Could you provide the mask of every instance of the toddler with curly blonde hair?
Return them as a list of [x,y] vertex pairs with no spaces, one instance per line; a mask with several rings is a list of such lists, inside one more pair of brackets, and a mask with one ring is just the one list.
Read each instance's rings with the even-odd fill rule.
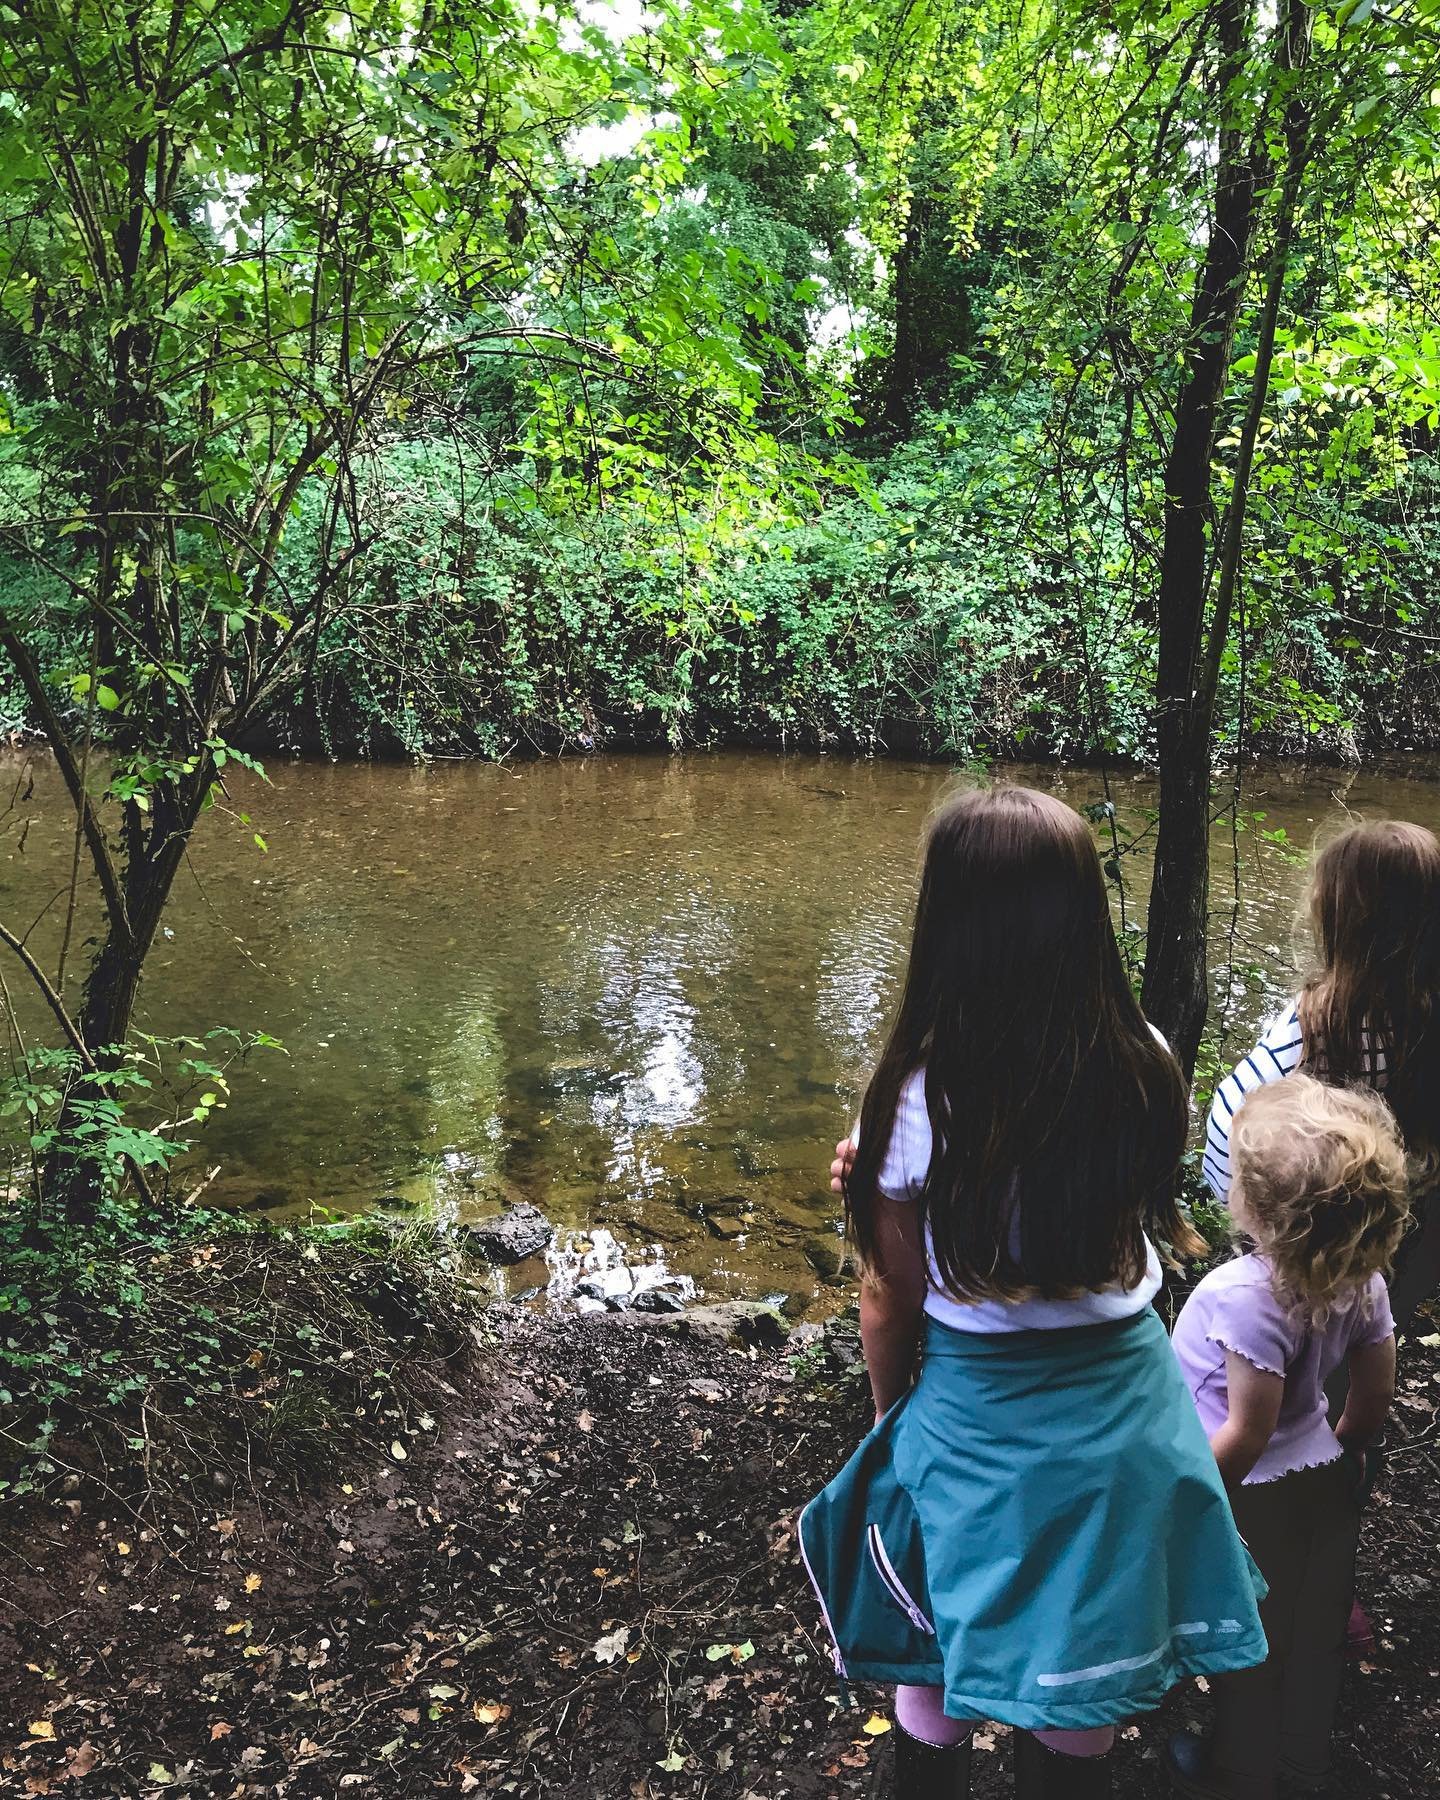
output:
[[[1343,1667],[1346,1621],[1351,1603],[1364,1452],[1385,1424],[1394,1388],[1395,1337],[1385,1278],[1406,1227],[1409,1209],[1405,1155],[1391,1110],[1372,1089],[1331,1087],[1300,1073],[1251,1093],[1236,1113],[1230,1134],[1232,1217],[1255,1246],[1200,1281],[1177,1320],[1173,1342],[1231,1498],[1236,1522],[1271,1589],[1260,1611],[1271,1653],[1261,1667],[1215,1678],[1218,1726],[1209,1742],[1181,1733],[1169,1746],[1170,1775],[1177,1790],[1198,1800],[1273,1800],[1281,1773],[1302,1788],[1323,1787],[1329,1773],[1331,1725]],[[1351,1381],[1344,1412],[1333,1429],[1328,1418],[1324,1383],[1344,1363]]]

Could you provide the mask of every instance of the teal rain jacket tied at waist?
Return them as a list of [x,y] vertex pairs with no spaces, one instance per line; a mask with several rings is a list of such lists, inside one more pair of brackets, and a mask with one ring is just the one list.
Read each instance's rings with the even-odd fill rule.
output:
[[1268,1653],[1256,1608],[1265,1584],[1238,1535],[1210,1449],[1159,1317],[1150,1307],[1128,1319],[1093,1326],[987,1335],[963,1333],[928,1319],[923,1365],[916,1387],[889,1411],[799,1521],[800,1546],[833,1639],[842,1678],[943,1686],[950,1717],[992,1719],[1029,1729],[1094,1727],[1152,1709],[1181,1678],[1254,1666]]

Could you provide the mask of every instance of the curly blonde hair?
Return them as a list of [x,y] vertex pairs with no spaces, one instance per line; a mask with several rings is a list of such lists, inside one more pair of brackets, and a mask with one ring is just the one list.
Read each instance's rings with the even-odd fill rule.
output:
[[1334,1088],[1299,1073],[1251,1092],[1237,1112],[1231,1133],[1234,1174],[1231,1202],[1239,1227],[1251,1236],[1271,1267],[1277,1291],[1315,1326],[1320,1326],[1377,1272],[1387,1272],[1409,1221],[1409,1190],[1405,1153],[1393,1114],[1379,1094],[1367,1088]]

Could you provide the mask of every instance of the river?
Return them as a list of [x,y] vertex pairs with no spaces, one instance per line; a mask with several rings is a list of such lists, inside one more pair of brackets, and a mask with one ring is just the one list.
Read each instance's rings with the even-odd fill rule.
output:
[[[712,1295],[784,1292],[798,1309],[819,1300],[840,1248],[825,1172],[831,1145],[851,1114],[901,969],[924,818],[958,773],[935,764],[729,752],[686,756],[616,755],[514,766],[273,763],[268,785],[247,776],[203,826],[146,974],[142,1023],[165,1035],[220,1025],[271,1032],[286,1048],[252,1055],[202,1139],[198,1167],[220,1166],[208,1197],[296,1216],[390,1204],[473,1218],[505,1198],[530,1198],[567,1229],[605,1228],[627,1245],[650,1245]],[[1216,828],[1215,936],[1224,1014],[1238,1036],[1293,982],[1304,852],[1346,814],[1407,816],[1440,828],[1440,768],[1419,762],[1354,773],[1271,765],[1246,774],[1244,813],[1240,907],[1232,909],[1230,826]],[[53,970],[74,824],[50,764],[10,754],[0,775],[14,799],[0,837],[0,919],[22,931],[43,911],[30,942]],[[1088,770],[1005,766],[994,773],[1050,789],[1077,806],[1103,797],[1100,776]],[[1111,781],[1121,822],[1140,830],[1155,794],[1146,778]],[[43,1028],[17,966],[7,976],[28,1034]],[[1148,858],[1126,857],[1130,906],[1142,909]]]

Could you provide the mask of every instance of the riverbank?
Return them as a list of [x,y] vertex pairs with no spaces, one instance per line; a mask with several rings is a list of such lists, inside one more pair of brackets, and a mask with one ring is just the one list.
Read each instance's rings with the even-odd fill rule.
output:
[[[0,1793],[308,1800],[340,1795],[498,1794],[580,1800],[614,1796],[773,1800],[865,1795],[888,1754],[883,1694],[861,1690],[854,1710],[840,1707],[814,1602],[794,1550],[793,1516],[863,1431],[867,1409],[851,1326],[763,1348],[698,1337],[666,1317],[550,1314],[497,1305],[444,1347],[417,1337],[402,1384],[430,1406],[398,1427],[381,1412],[337,1433],[338,1456],[286,1471],[240,1462],[217,1484],[172,1448],[164,1480],[77,1478],[44,1500],[12,1505],[0,1531],[0,1714],[13,1721],[0,1754]],[[1367,1525],[1361,1582],[1381,1635],[1374,1654],[1352,1672],[1341,1730],[1340,1788],[1348,1800],[1419,1800],[1435,1792],[1439,1634],[1435,1620],[1438,1354],[1434,1343],[1407,1356],[1388,1469]],[[1187,1689],[1125,1736],[1116,1783],[1121,1800],[1163,1795],[1155,1753],[1166,1729],[1203,1712],[1204,1698]],[[987,1728],[978,1737],[980,1800],[1008,1793],[1008,1734]]]

